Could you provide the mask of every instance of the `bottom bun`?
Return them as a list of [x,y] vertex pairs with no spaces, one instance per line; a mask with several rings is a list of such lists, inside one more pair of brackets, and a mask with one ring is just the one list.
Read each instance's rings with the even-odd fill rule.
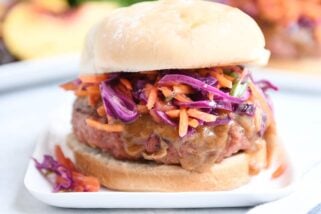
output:
[[[210,170],[202,173],[185,170],[179,166],[171,165],[162,165],[150,162],[146,163],[129,161],[117,160],[110,155],[106,153],[90,147],[78,141],[72,133],[68,138],[68,145],[73,150],[77,167],[82,173],[97,177],[100,181],[102,185],[110,189],[116,190],[133,191],[157,191],[166,192],[170,191],[174,192],[181,191],[209,191],[230,190],[241,186],[250,181],[250,162],[254,160],[247,153],[240,153],[225,159],[220,163],[213,164]],[[267,153],[258,151],[257,154],[262,154],[264,161]],[[265,152],[265,141],[263,141]],[[256,157],[257,160],[262,159]]]

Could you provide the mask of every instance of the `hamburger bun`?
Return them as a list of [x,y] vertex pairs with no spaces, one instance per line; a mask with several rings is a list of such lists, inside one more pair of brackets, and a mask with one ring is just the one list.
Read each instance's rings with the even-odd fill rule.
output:
[[267,63],[270,53],[265,48],[265,41],[261,30],[253,19],[238,9],[222,4],[199,0],[159,0],[161,1],[139,3],[129,7],[115,10],[93,28],[88,35],[81,61],[81,75],[122,71],[132,72],[167,69],[184,69],[241,64],[263,65]]

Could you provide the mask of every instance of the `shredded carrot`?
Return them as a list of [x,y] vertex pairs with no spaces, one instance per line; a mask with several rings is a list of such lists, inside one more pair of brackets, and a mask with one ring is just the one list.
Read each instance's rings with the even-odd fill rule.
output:
[[115,119],[111,116],[107,114],[107,113],[106,111],[106,116],[108,123],[112,123],[117,119]]
[[321,27],[317,27],[319,28],[315,29],[315,35],[316,39],[320,45],[321,43]]
[[177,94],[176,96],[175,94],[175,99],[181,102],[191,102],[192,100],[190,98],[183,94]]
[[106,74],[101,74],[97,75],[87,75],[79,76],[79,79],[84,83],[99,83],[107,79],[108,77],[108,75]]
[[62,151],[61,147],[59,145],[55,145],[55,151],[54,149],[56,160],[57,158],[58,163],[59,163],[68,169],[72,171],[75,171],[76,170],[74,165],[70,159],[66,157],[65,156]]
[[155,121],[158,123],[161,123],[162,122],[158,115],[157,115],[153,109],[149,111],[150,114],[154,120]]
[[209,70],[207,69],[201,69],[198,71],[201,76],[206,76],[208,74]]
[[156,103],[155,104],[155,108],[160,111],[165,112],[171,110],[176,109],[176,107],[170,103],[162,101],[163,100],[157,99]]
[[129,80],[122,78],[121,77],[120,82],[127,88],[125,89],[132,90],[133,88]]
[[132,99],[132,92],[126,88],[127,87],[122,84],[118,84],[116,87],[118,90],[128,97],[131,97]]
[[[60,164],[69,170],[71,173],[73,184],[70,190],[72,191],[81,192],[94,192],[99,191],[100,187],[100,184],[98,179],[94,177],[90,176],[86,176],[77,171],[77,170],[72,161],[64,155],[62,150],[60,146],[56,144],[55,149],[55,156],[59,164]],[[63,184],[66,182],[66,179],[61,176],[62,175],[57,175],[56,178],[56,182],[55,180],[56,185]]]
[[90,106],[95,107],[100,98],[100,96],[96,95],[90,95],[86,98],[88,98],[88,102]]
[[104,105],[102,105],[98,107],[96,111],[97,111],[98,115],[102,117],[105,116],[106,116],[106,111]]
[[272,179],[276,179],[277,178],[283,174],[287,168],[287,164],[284,163],[282,164],[274,171],[272,175]]
[[221,69],[216,72],[211,72],[211,75],[214,77],[218,80],[220,86],[228,88],[232,88],[232,81],[228,80],[230,79],[225,78],[225,77]]
[[254,116],[254,122],[256,129],[256,130],[258,133],[261,129],[261,125],[263,121],[262,120],[262,113],[260,109],[256,109]]
[[100,94],[100,90],[98,85],[95,85],[91,86],[86,87],[85,91],[86,90],[89,94]]
[[150,90],[148,97],[147,104],[148,105],[146,105],[149,110],[153,108],[157,100],[157,92],[158,92],[156,87],[152,87]]
[[78,90],[74,91],[75,95],[79,97],[80,95],[80,97],[83,96],[88,96],[89,95],[88,91],[87,91],[80,89],[76,89]]
[[173,91],[171,90],[167,87],[160,87],[159,89],[165,97],[170,97],[174,95]]
[[79,87],[72,82],[66,82],[68,83],[64,83],[59,86],[65,90],[70,90],[74,91],[75,90]]
[[258,100],[260,104],[262,109],[267,115],[267,126],[269,126],[269,125],[272,120],[272,115],[273,115],[271,110],[268,104],[262,94],[258,90],[251,80],[249,80],[249,87],[252,93],[251,92],[252,99],[257,100]]
[[194,128],[196,128],[200,125],[199,124],[198,120],[194,119],[189,119],[188,124],[190,126]]
[[179,109],[174,109],[176,110],[171,110],[164,112],[171,118],[175,118],[179,117],[180,111]]
[[227,75],[224,74],[224,77],[230,81],[232,82],[236,79],[234,77]]
[[104,124],[92,119],[88,118],[86,120],[86,124],[91,127],[95,128],[102,131],[111,132],[121,132],[125,129],[124,128],[122,125],[116,124]]
[[180,85],[175,85],[173,86],[173,90],[175,94],[189,94],[193,92],[192,88],[188,86],[183,84],[178,84]]
[[191,117],[196,118],[202,120],[206,122],[214,122],[216,120],[217,116],[203,112],[196,109],[189,109],[187,112],[187,114]]
[[[65,177],[61,177],[63,176],[57,174],[55,178],[55,184],[60,186],[61,185],[66,185],[67,182]],[[73,185],[70,190],[73,191],[75,191],[75,189]],[[71,170],[70,172],[72,172]]]
[[179,125],[179,135],[180,137],[184,137],[187,133],[188,129],[188,117],[186,109],[182,109],[180,110]]
[[214,67],[212,72],[210,72],[210,73],[212,76],[214,71],[214,73],[218,73],[222,74],[223,72],[223,68],[219,67]]
[[98,86],[89,86],[84,89],[81,88],[83,87],[78,87],[74,92],[76,96],[83,96],[98,95],[100,94],[100,91]]
[[137,107],[138,112],[143,113],[147,113],[148,111],[148,107],[147,109],[146,105],[144,105],[138,104]]
[[74,185],[74,191],[79,192],[86,192],[84,191],[91,192],[95,192],[99,191],[100,187],[100,185],[99,180],[95,177],[90,176],[86,176],[78,172],[74,171],[72,173],[72,177],[74,182],[73,187]]
[[213,101],[214,99],[214,94],[210,93],[208,93],[208,96],[209,100]]
[[140,72],[147,75],[157,75],[158,74],[157,71],[153,70],[149,71]]
[[152,84],[148,83],[145,85],[144,91],[148,93],[150,92],[150,91],[154,86]]

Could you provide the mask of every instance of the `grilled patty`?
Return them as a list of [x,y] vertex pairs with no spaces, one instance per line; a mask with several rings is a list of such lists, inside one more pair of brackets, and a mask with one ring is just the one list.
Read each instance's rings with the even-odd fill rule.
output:
[[147,161],[153,161],[162,164],[172,164],[179,165],[188,170],[203,171],[209,168],[213,163],[217,163],[230,156],[241,151],[254,151],[256,148],[255,142],[259,137],[255,123],[255,117],[242,116],[231,114],[232,119],[227,125],[209,126],[199,126],[195,131],[182,138],[178,137],[178,132],[176,128],[168,125],[155,122],[148,114],[143,115],[133,122],[128,124],[124,124],[124,132],[107,132],[95,129],[87,125],[85,119],[90,118],[103,122],[107,122],[105,118],[98,115],[95,107],[91,107],[85,98],[77,98],[74,103],[73,109],[72,120],[73,131],[79,141],[93,147],[98,148],[110,154],[117,159],[124,160]]

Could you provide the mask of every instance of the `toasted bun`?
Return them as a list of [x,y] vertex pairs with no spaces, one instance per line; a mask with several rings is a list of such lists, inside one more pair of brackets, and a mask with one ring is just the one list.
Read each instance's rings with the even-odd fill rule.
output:
[[159,0],[159,1],[139,3],[130,7],[117,9],[93,28],[88,35],[81,62],[81,74],[90,74],[123,71],[131,72],[167,69],[183,69],[240,64],[265,64],[269,57],[269,51],[265,49],[265,42],[263,34],[254,20],[238,9],[222,4],[199,0]]
[[110,189],[130,191],[213,191],[234,189],[247,183],[250,179],[250,166],[262,169],[266,167],[267,163],[266,144],[262,139],[259,144],[259,150],[253,154],[240,153],[231,157],[227,158],[218,164],[214,164],[212,168],[208,171],[201,173],[186,170],[178,166],[170,165],[160,165],[153,163],[143,163],[131,161],[123,161],[114,159],[112,156],[78,142],[74,135],[68,136],[68,145],[73,150],[77,166],[83,173],[97,177],[103,185]]

